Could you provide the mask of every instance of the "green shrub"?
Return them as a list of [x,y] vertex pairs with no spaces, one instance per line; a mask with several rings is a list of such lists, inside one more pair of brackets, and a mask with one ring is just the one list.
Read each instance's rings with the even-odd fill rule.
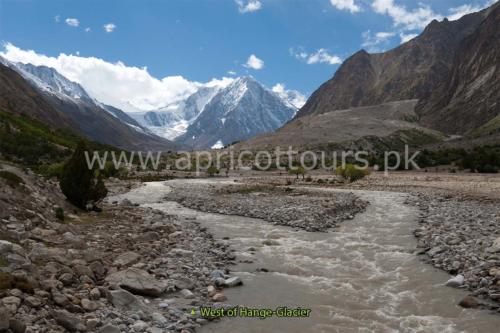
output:
[[342,177],[350,182],[354,182],[363,178],[368,175],[369,175],[369,171],[365,169],[365,170],[360,169],[355,166],[356,165],[350,164],[346,164],[345,167],[338,167],[335,172],[337,176],[338,175]]
[[301,176],[302,174],[302,179],[304,180],[306,172],[306,170],[301,166],[297,166],[299,167],[294,167],[290,169],[289,169],[288,173],[292,175],[296,175],[296,179],[298,179],[300,174]]
[[65,218],[64,213],[64,212],[63,208],[59,207],[58,206],[55,210],[55,216],[58,220],[63,221],[64,221]]
[[15,188],[24,183],[23,179],[15,174],[11,172],[3,170],[1,170],[0,173],[0,178],[4,179],[7,185],[13,188]]
[[72,204],[85,210],[87,203],[98,201],[106,196],[107,190],[105,187],[101,176],[96,177],[95,174],[96,174],[95,170],[88,168],[85,156],[85,151],[88,151],[87,144],[82,140],[78,145],[73,155],[64,165],[60,181],[60,186],[63,193]]
[[207,170],[207,174],[211,177],[215,175],[215,174],[219,174],[220,172],[220,170],[214,166],[210,166]]

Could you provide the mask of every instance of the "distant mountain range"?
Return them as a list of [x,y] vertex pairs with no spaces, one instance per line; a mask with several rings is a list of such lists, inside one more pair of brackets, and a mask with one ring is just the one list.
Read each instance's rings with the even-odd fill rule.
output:
[[[266,88],[251,77],[239,77],[226,87],[202,87],[188,98],[160,109],[138,113],[126,113],[119,109],[99,102],[93,98],[77,83],[71,81],[52,68],[28,64],[16,63],[0,58],[4,80],[0,84],[1,90],[11,92],[3,96],[3,102],[11,106],[21,104],[32,105],[38,102],[40,106],[23,109],[16,106],[10,109],[15,113],[21,113],[58,127],[69,128],[93,140],[130,150],[158,150],[219,148],[232,142],[247,139],[255,135],[276,130],[295,115],[297,108],[289,101],[294,101],[298,98],[294,91],[278,94]],[[20,77],[11,72],[16,72]]]
[[202,88],[185,100],[158,110],[141,113],[129,113],[132,117],[145,127],[156,134],[175,141],[179,145],[193,149],[219,148],[237,141],[248,139],[256,135],[271,132],[277,129],[292,118],[299,108],[292,104],[298,98],[295,91],[279,94],[272,91],[262,85],[251,76],[238,77],[225,88],[218,87]]
[[1,58],[0,70],[2,74],[0,86],[2,92],[9,92],[1,95],[0,105],[6,105],[3,109],[15,114],[20,113],[59,128],[68,128],[93,140],[129,150],[160,150],[165,151],[175,149],[175,145],[170,141],[155,135],[143,127],[121,110],[100,103],[91,98],[80,85],[67,79],[52,68],[27,64],[13,63]]
[[[478,136],[497,135],[500,139],[500,2],[488,8],[462,17],[455,21],[432,21],[420,35],[394,49],[382,53],[370,54],[363,50],[356,53],[346,60],[331,79],[320,86],[311,96],[292,121],[275,133],[258,137],[245,143],[244,147],[259,147],[293,142],[296,146],[309,146],[314,142],[316,146],[349,147],[355,142],[379,142],[381,138],[398,136],[397,142],[418,142],[415,137],[418,130],[422,135],[421,143],[429,143],[429,133],[426,129],[439,131],[447,135],[463,137],[464,142]],[[340,116],[358,120],[349,124],[339,119]],[[414,101],[409,114],[406,101]],[[388,108],[391,112],[368,112]],[[330,116],[320,121],[325,113]],[[412,136],[406,131],[412,127]]]

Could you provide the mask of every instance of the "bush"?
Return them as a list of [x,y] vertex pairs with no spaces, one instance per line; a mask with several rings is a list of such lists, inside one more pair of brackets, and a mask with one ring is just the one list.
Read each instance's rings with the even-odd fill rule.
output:
[[215,175],[215,174],[219,174],[220,173],[219,169],[214,166],[210,166],[207,170],[207,174],[211,177]]
[[58,206],[55,210],[55,216],[58,220],[63,221],[64,221],[65,218],[64,213],[64,212],[63,208],[59,207]]
[[88,151],[87,146],[83,140],[78,145],[73,155],[64,165],[60,181],[60,187],[63,193],[72,204],[85,210],[87,203],[99,201],[107,195],[107,191],[102,180],[101,176],[97,177],[95,175],[95,170],[88,168],[85,155],[85,151]]
[[300,174],[301,176],[302,174],[302,179],[304,180],[306,172],[306,170],[301,166],[297,167],[294,167],[290,169],[289,169],[288,173],[292,175],[296,175],[296,179],[298,179]]
[[369,175],[369,171],[367,170],[362,170],[356,167],[355,165],[351,164],[346,164],[345,167],[338,167],[335,172],[335,174],[340,176],[347,180],[349,180],[349,182],[354,182],[363,178],[368,175]]
[[4,179],[4,180],[9,187],[15,188],[17,187],[24,182],[22,178],[13,173],[8,171],[3,170],[1,171],[0,172],[0,178]]

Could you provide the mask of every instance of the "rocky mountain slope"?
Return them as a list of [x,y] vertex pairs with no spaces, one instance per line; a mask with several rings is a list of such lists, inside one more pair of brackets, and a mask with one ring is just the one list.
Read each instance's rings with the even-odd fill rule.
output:
[[236,141],[248,139],[256,135],[276,130],[295,115],[297,109],[292,105],[285,102],[276,94],[263,86],[252,77],[240,77],[225,88],[219,91],[206,105],[203,110],[187,129],[186,133],[177,138],[176,142],[185,146],[196,148],[218,148]]
[[487,16],[472,34],[463,40],[456,51],[452,68],[448,76],[430,96],[421,100],[416,109],[421,118],[421,124],[451,134],[491,135],[499,132],[500,126],[500,2],[487,11]]
[[59,128],[68,128],[93,140],[130,150],[171,150],[176,146],[168,140],[156,136],[143,128],[134,120],[120,110],[100,104],[92,99],[81,86],[67,79],[51,68],[40,66],[14,64],[2,59],[0,66],[0,70],[2,74],[0,104],[5,106],[4,110],[16,114],[20,113]]
[[42,95],[42,94],[31,85],[16,72],[10,68],[0,64],[0,110],[12,114],[19,114],[33,118],[46,123],[56,128],[70,128],[74,130],[79,129],[68,116],[54,109]]
[[387,52],[375,54],[370,54],[363,50],[356,53],[344,62],[332,79],[323,84],[318,90],[314,92],[302,109],[298,112],[297,117],[314,114],[319,114],[350,107],[376,105],[386,102],[413,99],[421,99],[426,97],[442,84],[448,75],[452,67],[455,52],[463,39],[472,34],[481,23],[487,13],[487,9],[483,11],[467,15],[456,21],[432,21],[419,36]]
[[387,103],[375,106],[359,107],[335,111],[322,114],[305,116],[295,119],[273,133],[257,136],[238,145],[238,149],[274,149],[277,145],[286,150],[289,146],[330,151],[340,149],[364,149],[377,151],[389,147],[393,148],[406,143],[415,146],[440,141],[442,136],[434,131],[423,128],[415,122],[416,116],[414,109],[417,100],[409,100]]

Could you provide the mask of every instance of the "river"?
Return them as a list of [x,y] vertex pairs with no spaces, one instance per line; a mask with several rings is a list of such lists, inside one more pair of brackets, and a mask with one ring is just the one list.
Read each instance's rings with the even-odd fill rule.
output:
[[[443,286],[450,275],[422,262],[414,253],[416,241],[411,233],[416,226],[417,210],[404,204],[405,194],[399,193],[356,190],[355,194],[370,203],[366,211],[343,223],[333,231],[323,233],[299,231],[285,226],[277,226],[258,219],[199,212],[183,207],[176,203],[162,201],[163,196],[171,190],[171,186],[182,186],[183,182],[194,180],[177,180],[168,182],[152,182],[121,196],[139,204],[179,215],[194,217],[209,229],[215,237],[230,244],[239,260],[252,262],[239,264],[233,267],[232,275],[241,276],[245,286],[224,290],[229,302],[255,308],[274,308],[281,306],[311,308],[311,315],[307,318],[280,318],[272,317],[264,320],[247,318],[229,318],[206,325],[199,331],[203,333],[330,332],[499,332],[500,317],[483,310],[462,309],[456,304],[468,293],[464,291]],[[277,244],[272,246],[263,245],[263,240],[273,240]],[[256,271],[263,267],[270,272]]]

